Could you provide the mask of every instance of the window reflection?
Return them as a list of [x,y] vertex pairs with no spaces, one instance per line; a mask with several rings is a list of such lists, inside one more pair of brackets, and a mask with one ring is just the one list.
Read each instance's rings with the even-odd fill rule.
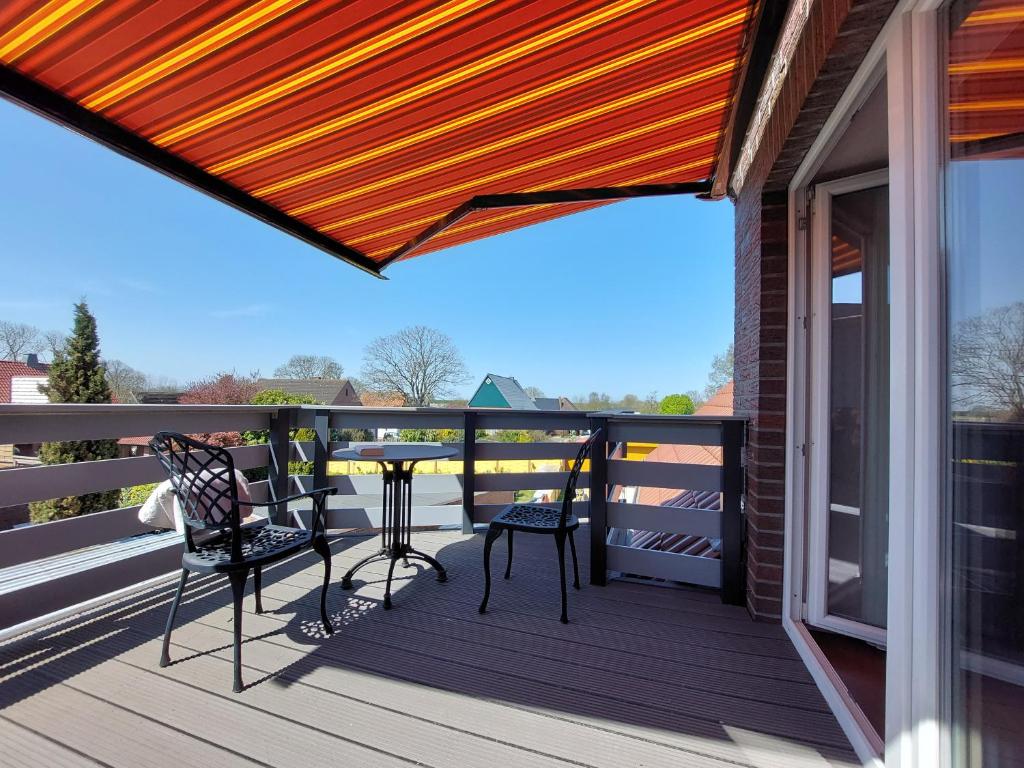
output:
[[886,626],[887,587],[889,387],[889,298],[888,185],[881,185],[832,197],[831,208],[831,277],[830,406],[828,565],[828,613],[879,627]]
[[948,366],[949,370],[951,507],[953,572],[954,734],[958,765],[974,768],[1021,764],[1024,746],[1019,714],[1024,710],[1024,249],[1024,90],[1024,5],[989,1],[950,4],[947,81],[949,143],[946,182],[946,234],[948,266]]

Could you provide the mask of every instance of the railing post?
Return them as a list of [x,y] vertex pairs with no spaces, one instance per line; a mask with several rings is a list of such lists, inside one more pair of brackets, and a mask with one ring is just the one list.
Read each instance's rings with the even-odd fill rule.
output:
[[[289,477],[290,431],[294,415],[292,408],[280,408],[270,419],[269,442],[269,462],[268,473],[270,498],[274,500],[289,496]],[[272,520],[279,525],[289,525],[287,504],[275,504],[272,509]]]
[[590,485],[590,584],[598,586],[605,586],[607,581],[607,461],[608,435],[608,419],[591,417],[590,422],[591,433],[598,428],[602,430],[601,436],[593,445],[591,450],[589,479]]
[[721,527],[722,542],[721,557],[721,598],[723,603],[741,605],[745,603],[744,523],[741,504],[743,489],[743,476],[742,455],[745,427],[744,422],[731,420],[722,422],[723,492]]
[[464,411],[463,463],[463,504],[462,533],[471,535],[474,531],[475,501],[475,474],[476,412]]
[[313,489],[325,488],[328,483],[328,467],[330,434],[329,425],[330,411],[319,409],[314,412],[314,429],[315,433],[314,444],[313,471]]

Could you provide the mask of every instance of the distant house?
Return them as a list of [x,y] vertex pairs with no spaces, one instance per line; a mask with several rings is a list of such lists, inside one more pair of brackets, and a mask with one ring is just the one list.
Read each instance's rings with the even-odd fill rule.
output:
[[132,437],[123,437],[117,440],[118,448],[118,458],[124,458],[151,455],[153,452],[149,445],[149,441],[153,438],[150,436],[136,436]]
[[472,408],[505,408],[521,410],[576,410],[575,406],[566,397],[550,398],[545,397],[534,399],[530,397],[514,377],[506,377],[488,373],[467,404]]
[[539,410],[572,411],[578,410],[574,404],[566,397],[561,396],[556,398],[549,398],[543,397],[535,398],[534,402]]
[[360,398],[351,382],[347,379],[336,379],[316,378],[302,379],[271,378],[258,380],[257,385],[260,390],[279,390],[289,394],[311,396],[317,404],[336,406],[357,406],[362,404]]
[[361,403],[364,407],[373,408],[396,407],[404,407],[406,403],[405,397],[399,393],[364,392],[360,397]]
[[183,392],[173,391],[154,391],[150,392],[138,392],[136,395],[136,401],[140,404],[178,404]]
[[[362,406],[370,408],[382,408],[403,407],[407,404],[405,397],[399,393],[364,392],[360,397]],[[375,441],[389,441],[398,439],[401,430],[388,427],[379,427],[373,430]]]
[[[48,382],[48,365],[39,363],[36,354],[28,355],[25,362],[13,361],[0,361],[0,404],[43,404],[49,401],[47,395],[41,390]],[[39,444],[0,444],[0,467],[37,463]]]

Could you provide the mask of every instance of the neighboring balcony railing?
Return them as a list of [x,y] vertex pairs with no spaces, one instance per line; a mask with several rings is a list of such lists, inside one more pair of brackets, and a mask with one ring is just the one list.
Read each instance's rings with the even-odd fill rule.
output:
[[[449,494],[456,504],[414,506],[415,525],[459,525],[466,534],[494,517],[504,504],[486,500],[489,494],[562,489],[578,445],[572,441],[496,442],[477,438],[478,431],[526,430],[550,433],[584,433],[601,426],[603,436],[579,481],[588,498],[576,501],[574,511],[596,530],[635,529],[702,536],[719,542],[716,557],[702,557],[609,544],[607,535],[591,535],[591,583],[604,584],[610,573],[691,583],[721,590],[723,600],[741,605],[744,600],[744,526],[742,517],[744,421],[731,418],[652,416],[613,412],[519,411],[497,409],[385,408],[289,406],[0,405],[0,444],[119,438],[167,430],[189,433],[269,431],[269,443],[230,448],[238,469],[266,468],[267,479],[249,484],[254,501],[270,501],[303,489],[331,485],[340,488],[327,515],[329,528],[371,528],[380,523],[380,507],[365,501],[380,493],[379,475],[329,475],[331,452],[347,444],[330,441],[333,429],[445,429],[461,431],[461,440],[452,443],[462,471],[451,475],[418,474],[413,491]],[[155,533],[137,520],[138,505],[0,532],[0,630],[163,578],[180,566],[180,538],[172,532]],[[0,507],[153,483],[164,478],[152,455],[81,463],[0,470]],[[611,492],[626,485],[719,492],[721,501],[715,510],[653,506],[608,499]],[[627,460],[626,445],[633,442],[713,446],[722,448],[720,466]],[[307,512],[281,504],[270,512],[276,522],[303,526]],[[525,461],[527,471],[481,471],[485,463]],[[312,462],[313,475],[289,475],[288,461]],[[312,429],[315,440],[295,443],[289,437],[296,428]]]

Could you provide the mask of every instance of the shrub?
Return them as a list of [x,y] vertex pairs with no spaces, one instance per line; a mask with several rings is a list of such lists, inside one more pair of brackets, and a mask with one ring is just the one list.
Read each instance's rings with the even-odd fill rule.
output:
[[143,504],[156,487],[158,483],[149,483],[125,488],[120,491],[119,504],[120,507],[129,507]]
[[696,408],[690,396],[683,394],[670,394],[662,399],[659,406],[659,413],[665,414],[686,415],[694,414]]

